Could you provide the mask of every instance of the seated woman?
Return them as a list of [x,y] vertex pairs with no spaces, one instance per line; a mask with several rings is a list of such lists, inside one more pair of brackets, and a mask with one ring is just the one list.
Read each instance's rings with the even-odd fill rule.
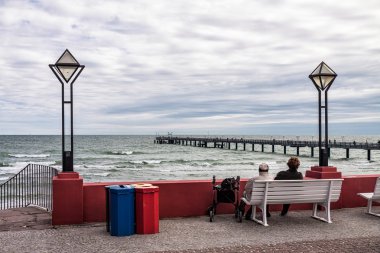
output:
[[[302,180],[304,178],[303,177],[302,173],[297,171],[300,165],[300,162],[298,158],[296,157],[292,157],[288,160],[287,164],[289,169],[285,171],[281,171],[276,175],[275,180],[293,180],[298,179]],[[284,204],[280,215],[283,216],[285,216],[289,210],[290,204]]]

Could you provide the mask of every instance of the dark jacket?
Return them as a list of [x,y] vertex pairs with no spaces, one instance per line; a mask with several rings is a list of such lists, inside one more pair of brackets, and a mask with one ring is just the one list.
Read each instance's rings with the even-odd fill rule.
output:
[[303,178],[303,177],[302,173],[295,170],[293,170],[289,169],[285,171],[281,171],[276,175],[275,180],[294,180],[298,179],[302,180]]

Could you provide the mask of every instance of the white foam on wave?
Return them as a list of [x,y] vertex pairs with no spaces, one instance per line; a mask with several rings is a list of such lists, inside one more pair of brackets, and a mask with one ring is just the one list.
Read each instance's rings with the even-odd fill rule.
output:
[[110,175],[110,173],[105,172],[103,173],[93,173],[94,176],[97,176],[106,177]]
[[128,168],[128,170],[135,171],[140,171],[143,169],[139,168]]
[[148,164],[159,164],[163,161],[159,160],[144,160],[143,162],[147,163]]
[[45,158],[50,157],[50,154],[8,154],[9,157],[20,158]]
[[135,152],[131,151],[113,151],[110,153],[117,155],[131,155]]
[[141,160],[143,161],[139,160],[135,160],[137,161],[130,161],[131,163],[136,164],[159,164],[163,161],[159,160]]

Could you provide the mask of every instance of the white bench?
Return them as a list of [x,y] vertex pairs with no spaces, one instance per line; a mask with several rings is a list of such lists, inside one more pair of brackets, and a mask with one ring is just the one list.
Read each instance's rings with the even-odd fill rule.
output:
[[368,200],[367,209],[367,213],[372,215],[380,217],[380,213],[376,213],[372,212],[372,203],[375,202],[379,202],[380,204],[380,177],[378,177],[376,182],[375,185],[374,192],[366,193],[358,193],[358,195]]
[[[251,199],[241,198],[248,205],[252,205],[252,212],[251,219],[260,224],[268,227],[266,213],[267,204],[284,204],[307,203],[313,203],[312,217],[326,222],[331,223],[330,208],[330,203],[338,200],[340,196],[342,183],[343,179],[324,179],[308,180],[256,180],[253,185]],[[319,205],[325,207],[326,219],[317,215],[317,206]],[[262,212],[262,220],[256,219],[256,207],[260,208]]]

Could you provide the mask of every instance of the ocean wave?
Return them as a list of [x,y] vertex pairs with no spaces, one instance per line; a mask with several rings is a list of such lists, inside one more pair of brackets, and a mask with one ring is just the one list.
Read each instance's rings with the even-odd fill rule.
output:
[[140,161],[130,161],[130,163],[135,164],[151,164],[149,165],[154,164],[160,164],[163,162],[160,160],[144,160]]
[[103,177],[107,177],[112,173],[105,172],[103,173],[92,173],[92,175],[97,176]]
[[8,154],[9,157],[18,158],[45,158],[50,157],[50,154]]
[[106,151],[105,154],[110,155],[129,155],[144,154],[143,152],[133,151],[125,150],[127,151]]
[[107,153],[105,154],[112,155],[131,155],[135,152],[131,151],[108,151],[104,153]]
[[113,168],[106,171],[111,172],[118,172],[123,171],[117,168],[121,168],[116,166],[116,168]]
[[141,168],[130,168],[127,170],[136,171],[140,171],[143,169]]
[[51,165],[62,165],[62,161],[60,160],[56,160],[58,161],[54,161]]

